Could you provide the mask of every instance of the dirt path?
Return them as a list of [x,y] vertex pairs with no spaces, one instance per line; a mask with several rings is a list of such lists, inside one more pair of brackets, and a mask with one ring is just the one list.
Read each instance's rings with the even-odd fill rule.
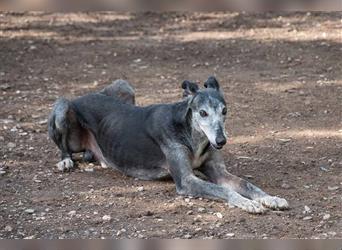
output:
[[[255,15],[231,13],[181,14],[130,14],[126,13],[56,14],[28,13],[24,14],[0,14],[0,234],[0,238],[98,238],[102,237],[135,238],[328,238],[342,238],[342,175],[342,61],[341,14],[262,14]],[[181,97],[180,84],[185,78],[202,82],[213,73],[221,81],[230,109],[227,131],[231,134],[230,142],[223,150],[229,171],[250,180],[270,193],[287,198],[291,204],[291,210],[283,212],[269,212],[265,215],[250,215],[235,208],[230,208],[222,202],[178,197],[172,182],[145,182],[126,177],[115,171],[79,163],[75,172],[61,174],[53,167],[59,158],[56,146],[47,138],[46,119],[54,101],[60,96],[73,97],[100,89],[113,79],[125,78],[135,85],[138,105],[175,101]],[[93,173],[84,170],[93,167]]]

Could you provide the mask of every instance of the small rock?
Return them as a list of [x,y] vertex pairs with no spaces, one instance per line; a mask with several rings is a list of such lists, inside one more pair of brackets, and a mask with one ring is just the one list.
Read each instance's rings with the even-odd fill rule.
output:
[[201,213],[205,212],[205,208],[201,207],[199,207],[198,210],[198,212],[202,212]]
[[201,215],[197,215],[194,219],[194,222],[200,222],[202,218],[202,216]]
[[302,219],[305,221],[312,220],[312,217],[311,216],[307,216]]
[[92,168],[85,168],[84,171],[87,172],[94,172],[94,169]]
[[38,122],[39,125],[43,125],[47,124],[48,121],[49,120],[45,119]]
[[7,232],[11,232],[13,230],[12,226],[8,225],[6,226],[5,227],[5,231]]
[[203,231],[202,230],[202,228],[200,227],[196,228],[195,227],[195,232]]
[[104,215],[102,218],[103,221],[110,221],[111,220],[111,216],[109,215]]
[[302,213],[307,214],[311,212],[311,209],[307,206],[305,204],[304,208],[304,212]]
[[189,234],[187,234],[183,236],[185,237],[183,238],[187,239],[191,239],[193,237]]
[[119,236],[123,233],[126,232],[126,229],[122,229],[118,231],[116,235]]
[[31,236],[24,237],[24,239],[34,239],[35,237],[35,235],[31,235]]
[[328,186],[328,190],[331,191],[335,191],[339,189],[339,187],[338,186],[334,186],[330,187],[332,186]]
[[0,87],[1,90],[6,90],[11,89],[11,86],[8,84],[4,84],[0,85]]
[[32,214],[36,211],[33,209],[27,209],[26,208],[25,213]]
[[190,209],[187,213],[187,215],[192,215],[193,213],[192,209],[191,211]]
[[7,145],[8,148],[12,148],[16,147],[16,144],[12,142],[9,142]]
[[2,170],[0,170],[0,176],[2,176],[6,174],[6,171]]
[[331,215],[329,214],[324,214],[323,216],[323,220],[327,220],[330,219]]
[[142,186],[141,186],[137,188],[138,193],[139,192],[143,192],[144,191],[144,187]]
[[184,201],[188,203],[190,202],[190,198],[185,198]]
[[277,139],[282,143],[287,143],[291,141],[291,139],[283,138],[279,138],[281,139]]
[[71,211],[67,214],[71,216],[72,216],[76,215],[76,211],[74,210]]
[[333,231],[331,231],[327,233],[333,237],[336,236],[337,233]]
[[324,166],[320,166],[320,170],[324,171],[325,172],[329,172],[328,168],[327,168]]
[[226,236],[229,237],[234,237],[235,235],[235,233],[227,233]]
[[284,183],[280,186],[284,189],[290,189],[291,187],[288,183]]
[[223,215],[219,212],[215,213],[215,215],[220,219],[224,218],[223,217]]

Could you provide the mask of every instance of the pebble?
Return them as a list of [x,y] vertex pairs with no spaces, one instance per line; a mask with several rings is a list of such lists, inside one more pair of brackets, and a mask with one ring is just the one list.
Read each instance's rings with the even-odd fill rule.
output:
[[291,187],[288,183],[284,183],[280,186],[284,189],[290,189]]
[[6,90],[11,89],[11,86],[8,84],[4,84],[0,85],[0,87],[1,90]]
[[201,215],[197,215],[194,219],[194,222],[201,222],[202,216]]
[[320,170],[324,171],[325,172],[329,172],[329,170],[325,167],[324,166],[320,166]]
[[8,225],[5,227],[5,231],[7,232],[11,232],[13,230],[12,226]]
[[111,220],[111,216],[109,215],[104,215],[102,218],[103,221],[110,221]]
[[312,220],[312,217],[311,216],[307,216],[302,219],[305,221]]
[[85,168],[84,171],[87,172],[94,172],[94,169],[92,168]]
[[75,212],[77,211],[73,210],[69,212],[68,215],[73,216],[77,213]]
[[339,189],[339,187],[337,186],[332,186],[334,187],[328,186],[328,190],[331,191],[335,191]]
[[31,236],[24,237],[24,239],[34,239],[35,237],[35,235],[31,235]]
[[333,231],[331,231],[327,233],[333,237],[336,236],[337,233]]
[[226,236],[229,237],[234,237],[235,235],[235,233],[227,233]]
[[323,216],[323,220],[327,220],[330,219],[331,215],[329,214],[324,214]]
[[215,213],[215,215],[220,219],[224,218],[223,217],[223,215],[219,212]]
[[127,229],[122,229],[118,231],[116,235],[118,236],[127,231],[125,230]]
[[198,210],[198,212],[202,212],[200,213],[205,212],[205,208],[201,207],[199,207]]
[[187,234],[183,236],[185,237],[183,238],[187,239],[191,239],[193,237],[189,234]]
[[39,125],[43,125],[47,124],[48,121],[49,120],[45,119],[38,122]]
[[16,144],[12,142],[9,142],[7,145],[8,148],[12,148],[16,147]]
[[137,191],[140,192],[144,191],[144,187],[142,186],[141,186],[137,188]]
[[311,212],[311,209],[307,206],[305,204],[304,208],[304,212],[302,213],[307,214]]
[[6,171],[2,170],[0,170],[0,176],[2,176],[6,174]]
[[25,212],[29,214],[32,214],[36,211],[33,209],[26,209]]

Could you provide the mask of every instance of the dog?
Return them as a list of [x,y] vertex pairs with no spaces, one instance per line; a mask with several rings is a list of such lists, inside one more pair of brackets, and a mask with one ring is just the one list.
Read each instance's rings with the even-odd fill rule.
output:
[[[204,88],[200,89],[197,84],[186,80],[182,83],[183,99],[179,102],[168,104],[157,104],[144,107],[136,106],[134,90],[128,82],[121,80],[117,80],[100,92],[86,95],[71,101],[62,98],[57,101],[49,118],[48,125],[49,136],[57,145],[61,151],[62,160],[57,165],[60,170],[67,170],[73,168],[72,153],[83,152],[86,160],[96,158],[103,166],[112,167],[129,176],[144,180],[154,180],[171,176],[175,183],[177,193],[181,195],[219,199],[223,199],[229,204],[240,208],[250,213],[263,213],[268,209],[286,209],[290,206],[285,199],[269,195],[251,183],[227,172],[220,150],[226,143],[228,137],[224,126],[227,114],[227,105],[216,77],[209,77],[204,84]],[[194,174],[195,168],[206,176],[208,180],[203,180]]]

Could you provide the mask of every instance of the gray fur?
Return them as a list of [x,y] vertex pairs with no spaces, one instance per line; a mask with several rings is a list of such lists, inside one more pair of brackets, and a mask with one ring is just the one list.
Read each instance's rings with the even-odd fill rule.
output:
[[[126,82],[122,80],[114,82],[109,86],[100,92],[87,95],[76,99],[70,102],[64,99],[57,101],[49,120],[49,134],[61,150],[62,154],[62,167],[66,164],[70,165],[71,155],[76,152],[85,152],[92,155],[103,165],[115,168],[127,175],[146,180],[159,179],[171,175],[176,185],[176,189],[179,194],[185,195],[224,199],[231,204],[252,213],[263,213],[267,207],[274,209],[284,209],[288,207],[286,200],[269,195],[250,183],[228,173],[219,150],[226,142],[227,135],[224,124],[226,117],[226,104],[218,83],[214,77],[210,77],[205,84],[206,88],[200,90],[196,84],[188,81],[182,83],[184,101],[168,104],[161,104],[144,107],[134,106],[134,92],[132,87]],[[195,176],[193,172],[193,168],[197,168],[208,177],[209,181],[205,181]]]

